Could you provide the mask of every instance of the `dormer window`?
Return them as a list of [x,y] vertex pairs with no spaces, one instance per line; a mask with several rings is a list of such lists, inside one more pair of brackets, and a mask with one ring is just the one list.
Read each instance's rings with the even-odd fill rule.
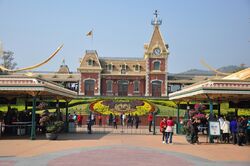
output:
[[121,74],[126,74],[127,65],[126,64],[122,64],[121,66],[120,64],[121,70]]
[[142,67],[138,64],[136,65],[135,66],[135,71],[139,72],[140,71],[140,67]]
[[126,66],[128,66],[126,64],[122,64],[121,68],[125,70],[126,70]]
[[94,62],[94,60],[93,59],[89,59],[88,62],[88,66],[93,66]]
[[114,70],[113,69],[113,65],[112,64],[108,64],[107,66],[107,70],[110,71]]

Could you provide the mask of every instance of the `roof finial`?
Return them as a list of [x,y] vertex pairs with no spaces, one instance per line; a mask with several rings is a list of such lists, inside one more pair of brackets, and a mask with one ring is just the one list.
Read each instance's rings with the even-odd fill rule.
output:
[[155,15],[154,20],[151,21],[151,24],[155,26],[157,26],[162,24],[162,20],[160,19],[158,19],[158,14],[159,16],[158,11],[159,10],[154,10],[156,11],[152,14]]
[[63,57],[62,64],[64,67],[65,65],[65,59]]

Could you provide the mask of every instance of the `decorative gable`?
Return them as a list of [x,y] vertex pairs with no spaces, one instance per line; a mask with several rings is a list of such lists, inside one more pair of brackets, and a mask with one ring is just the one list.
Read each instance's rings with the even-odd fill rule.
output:
[[83,58],[81,59],[80,66],[78,69],[80,71],[101,71],[102,69],[98,56],[97,52],[94,50],[87,50]]

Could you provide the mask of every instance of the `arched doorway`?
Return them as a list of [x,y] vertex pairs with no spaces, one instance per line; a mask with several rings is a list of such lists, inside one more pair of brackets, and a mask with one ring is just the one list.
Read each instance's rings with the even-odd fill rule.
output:
[[128,96],[128,81],[126,80],[119,80],[118,83],[118,96]]
[[93,80],[85,80],[84,86],[85,88],[85,95],[88,96],[94,96],[94,91],[95,81]]
[[161,86],[162,82],[157,80],[156,81],[152,81],[152,96],[155,97],[160,97],[161,95]]

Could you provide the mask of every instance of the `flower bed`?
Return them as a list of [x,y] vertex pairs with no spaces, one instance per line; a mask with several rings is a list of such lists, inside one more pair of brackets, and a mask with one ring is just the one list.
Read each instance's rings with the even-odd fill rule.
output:
[[134,115],[136,114],[140,116],[148,114],[150,112],[151,112],[155,111],[155,107],[150,103],[146,101],[142,100],[124,100],[121,99],[117,100],[101,100],[91,103],[89,107],[90,111],[95,112],[99,114],[99,113],[103,115],[108,115],[111,113],[116,115],[120,115],[122,113]]

